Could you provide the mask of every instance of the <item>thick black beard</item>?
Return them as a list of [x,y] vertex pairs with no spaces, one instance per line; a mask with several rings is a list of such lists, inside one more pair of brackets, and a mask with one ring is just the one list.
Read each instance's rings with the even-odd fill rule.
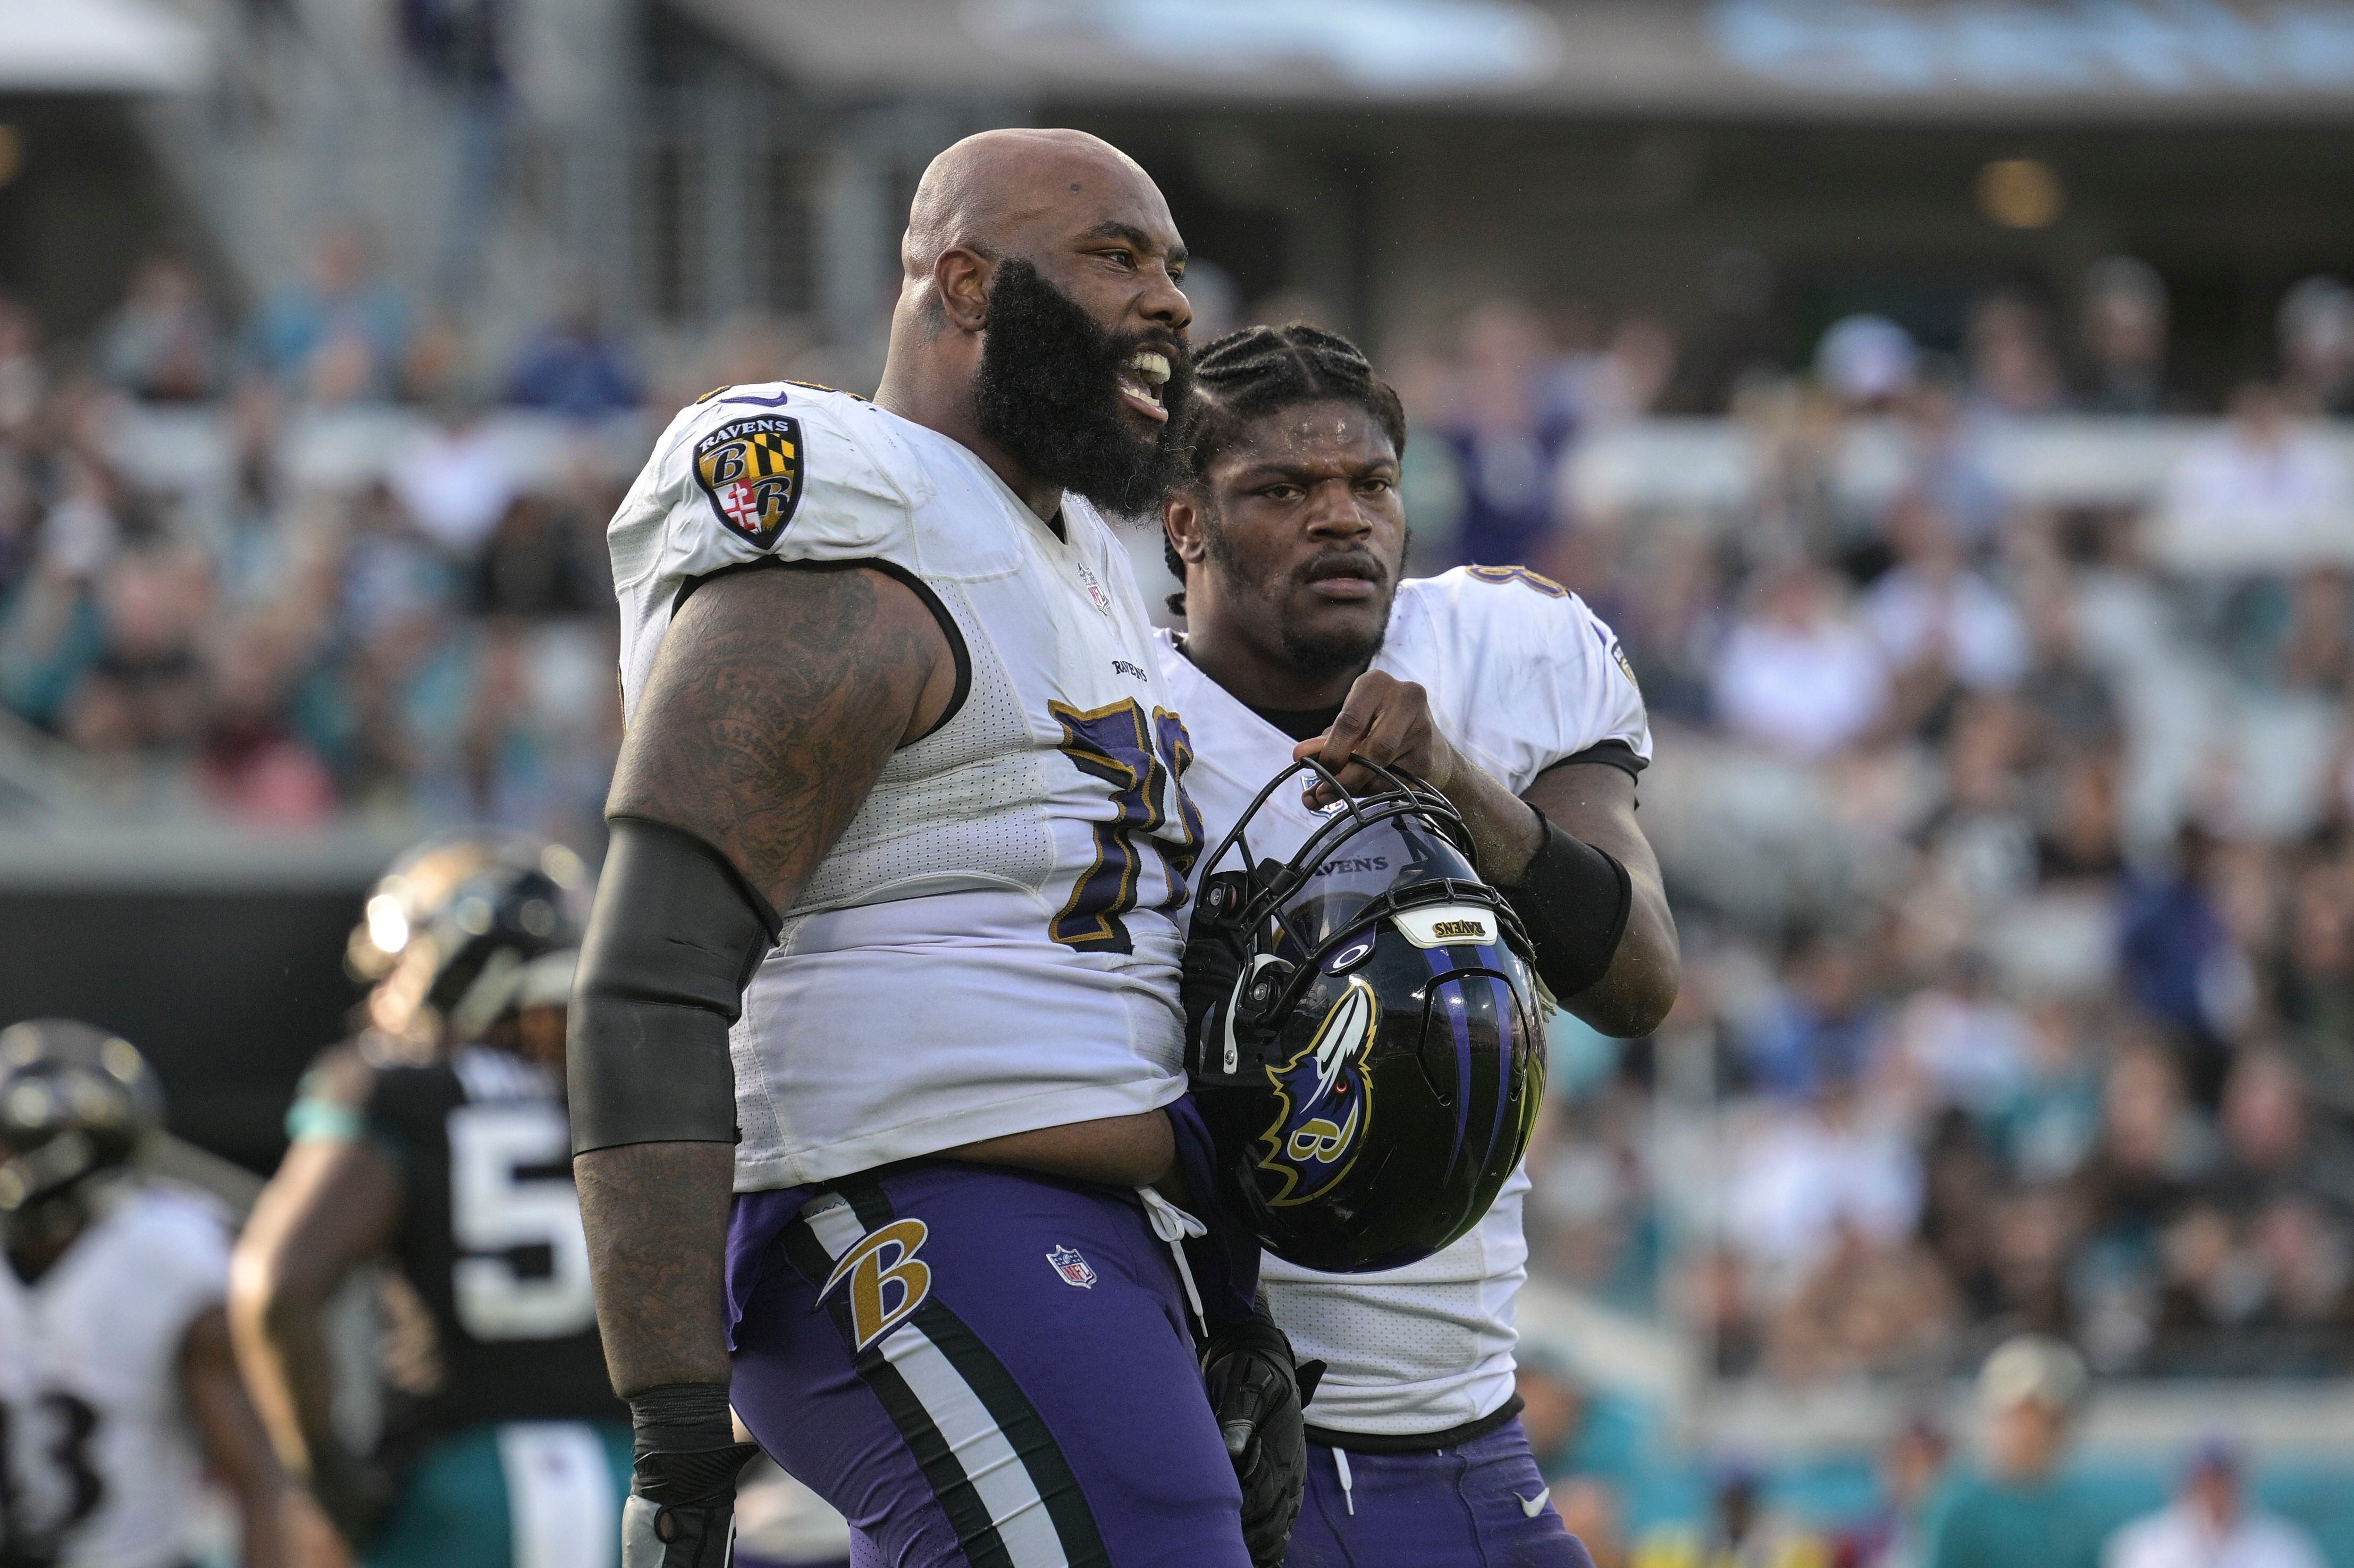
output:
[[[1229,599],[1238,588],[1266,607],[1265,613],[1277,621],[1278,642],[1287,663],[1299,674],[1316,680],[1366,669],[1384,646],[1398,585],[1394,573],[1387,586],[1389,597],[1379,627],[1359,635],[1334,633],[1319,636],[1301,629],[1281,615],[1280,587],[1251,577],[1225,532],[1223,519],[1213,515],[1204,517],[1203,536],[1209,563],[1224,580]],[[1405,548],[1410,548],[1411,535],[1406,535]]]
[[[1182,469],[1175,431],[1193,381],[1187,344],[1174,334],[1113,334],[1023,259],[1002,261],[989,294],[989,321],[976,381],[976,421],[981,433],[1035,479],[1081,495],[1107,514],[1124,517],[1156,509]],[[1140,436],[1125,412],[1119,375],[1128,360],[1148,345],[1171,358],[1171,378],[1160,390],[1171,418],[1155,439]]]

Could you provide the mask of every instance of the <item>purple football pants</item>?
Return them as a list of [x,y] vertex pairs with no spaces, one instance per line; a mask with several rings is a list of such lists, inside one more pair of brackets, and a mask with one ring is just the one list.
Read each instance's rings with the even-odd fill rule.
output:
[[858,1535],[855,1561],[904,1568],[1249,1568],[1239,1526],[1240,1490],[1204,1392],[1175,1266],[1133,1194],[988,1167],[930,1163],[736,1200],[728,1245],[736,1410],[769,1455],[846,1516]]
[[1469,1443],[1432,1452],[1407,1454],[1344,1454],[1311,1442],[1307,1490],[1285,1568],[1594,1568],[1591,1557],[1559,1518],[1519,1422],[1515,1420]]

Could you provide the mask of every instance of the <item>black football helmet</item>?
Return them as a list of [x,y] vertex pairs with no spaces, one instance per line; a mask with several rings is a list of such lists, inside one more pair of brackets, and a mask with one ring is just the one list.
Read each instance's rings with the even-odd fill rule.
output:
[[25,1216],[75,1194],[89,1179],[126,1166],[163,1124],[164,1106],[160,1085],[140,1052],[126,1040],[85,1022],[45,1017],[0,1029],[0,1212],[13,1231]]
[[371,1010],[379,1026],[397,1033],[411,1033],[411,1020],[427,1020],[461,1040],[472,1039],[523,1002],[527,973],[536,959],[578,947],[585,926],[592,883],[585,862],[567,847],[523,833],[472,830],[430,837],[398,858],[372,889],[346,948],[346,965],[356,977],[378,983]]
[[[1278,1258],[1323,1272],[1362,1272],[1404,1266],[1452,1244],[1485,1213],[1524,1152],[1542,1097],[1546,1058],[1530,943],[1508,902],[1476,873],[1469,832],[1447,799],[1403,774],[1377,768],[1379,789],[1341,800],[1288,861],[1257,860],[1247,837],[1254,817],[1279,788],[1303,788],[1310,773],[1339,784],[1318,760],[1289,767],[1262,789],[1207,861],[1186,955],[1189,1075],[1215,1149],[1220,1198]],[[1217,869],[1235,851],[1241,869]]]

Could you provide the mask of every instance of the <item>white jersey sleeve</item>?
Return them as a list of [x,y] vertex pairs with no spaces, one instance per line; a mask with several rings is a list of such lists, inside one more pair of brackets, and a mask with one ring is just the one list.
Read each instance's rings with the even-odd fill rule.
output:
[[912,574],[918,568],[911,517],[923,481],[920,466],[890,460],[894,439],[872,405],[849,394],[783,382],[724,387],[682,411],[668,427],[615,514],[607,534],[622,613],[622,675],[625,715],[633,705],[663,633],[689,586],[712,574],[768,560],[793,562],[871,562]]
[[1397,611],[1380,667],[1428,686],[1443,729],[1517,793],[1548,768],[1571,759],[1612,759],[1638,769],[1651,758],[1651,736],[1640,691],[1615,633],[1578,596],[1543,576],[1521,567],[1469,567],[1401,585]]

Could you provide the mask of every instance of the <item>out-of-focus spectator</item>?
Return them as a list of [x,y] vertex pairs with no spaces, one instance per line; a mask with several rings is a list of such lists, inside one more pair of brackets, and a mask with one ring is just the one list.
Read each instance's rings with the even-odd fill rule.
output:
[[2109,1522],[2092,1494],[2061,1472],[2071,1430],[2087,1395],[2089,1382],[2084,1361],[2069,1346],[2048,1338],[2023,1336],[2004,1343],[1989,1356],[1979,1376],[1983,1472],[1961,1478],[1940,1497],[1930,1511],[1921,1559],[1924,1568],[2015,1568],[2027,1563],[2041,1568],[2096,1568]]
[[1603,429],[1649,414],[1665,394],[1674,375],[1679,346],[1672,332],[1654,317],[1637,315],[1621,322],[1610,334],[1600,353],[1574,361],[1567,373],[1569,404],[1587,429]]
[[2062,385],[2041,311],[2031,302],[2015,294],[1996,294],[1979,301],[1974,307],[1965,332],[1965,352],[1971,407],[1985,414],[2009,418],[2030,417],[2055,410],[2062,403]]
[[1736,1160],[1726,1201],[1732,1236],[1756,1267],[1772,1266],[1794,1280],[1802,1279],[1850,1233],[1871,1247],[1893,1247],[1911,1234],[1920,1215],[1923,1192],[1918,1156],[1897,1128],[1869,1118],[1851,1084],[1831,1081],[1822,1085],[1808,1106],[1772,1118]]
[[2227,1440],[2214,1439],[2202,1444],[2190,1457],[2175,1500],[2165,1509],[2125,1525],[2112,1536],[2102,1555],[2103,1568],[2322,1568],[2324,1560],[2311,1536],[2300,1527],[2261,1510],[2246,1494],[2243,1457],[2237,1446]]
[[185,552],[156,548],[130,553],[111,566],[101,587],[100,606],[105,628],[104,646],[69,701],[64,723],[68,736],[88,752],[120,755],[183,747],[192,742],[204,715],[204,670],[197,644],[211,601],[209,578],[203,562]]
[[445,394],[435,428],[420,437],[399,457],[388,479],[392,489],[423,534],[455,559],[472,556],[491,535],[522,488],[519,477],[479,402],[461,391]]
[[2020,766],[2028,735],[2016,705],[2004,697],[1971,697],[1953,705],[1945,750],[1945,797],[1913,834],[1925,854],[1925,866],[1940,892],[1967,899],[1971,914],[1993,910],[2030,889],[2036,871],[2034,824]]
[[247,363],[311,402],[330,405],[391,397],[398,391],[408,347],[409,311],[398,295],[376,280],[367,241],[356,226],[339,225],[328,228],[313,241],[308,278],[267,298],[247,330],[243,350]]
[[1765,1478],[1755,1466],[1743,1459],[1721,1461],[1713,1477],[1709,1518],[1698,1528],[1679,1523],[1659,1527],[1641,1539],[1632,1558],[1633,1568],[1829,1568],[1829,1543],[1791,1518],[1767,1506],[1764,1494]]
[[199,742],[196,759],[199,781],[217,804],[236,815],[279,826],[310,825],[323,820],[336,805],[333,780],[318,758],[291,732],[285,709],[295,673],[293,654],[281,628],[257,621],[235,628],[214,665],[209,716]]
[[1753,1088],[1776,1097],[1802,1099],[1825,1082],[1851,1083],[1871,1074],[1876,1065],[1884,1033],[1884,1022],[1871,992],[1864,957],[1848,932],[1822,930],[1793,943],[1783,982],[1734,1039],[1736,1055]]
[[2218,843],[2194,824],[2179,834],[2175,866],[2169,875],[2129,881],[2122,912],[2121,974],[2128,996],[2146,1012],[2179,1031],[2211,1057],[2244,1010],[2250,976],[2223,923],[2217,889],[2221,855]]
[[2341,416],[2354,412],[2354,289],[2334,277],[2316,276],[2302,281],[2285,293],[2278,310],[2276,326],[2284,391],[2292,408],[2307,415]]
[[570,285],[557,314],[525,341],[507,374],[504,391],[508,403],[588,420],[636,408],[645,395],[642,374],[626,343],[604,323],[593,289],[582,281]]
[[1953,1290],[1935,1254],[1909,1235],[1875,1241],[1852,1224],[1840,1223],[1834,1228],[1834,1241],[1771,1325],[1766,1364],[1776,1375],[1793,1382],[1926,1372],[1937,1368],[1958,1325]]
[[2136,258],[2116,255],[2094,263],[2085,273],[2081,294],[2081,330],[2087,368],[2084,405],[2091,412],[2118,415],[2152,415],[2167,408],[2166,364],[2169,306],[2165,284],[2155,269]]
[[1865,1520],[1840,1533],[1833,1544],[1833,1568],[1919,1568],[1924,1514],[1943,1478],[1952,1446],[1944,1426],[1932,1415],[1917,1414],[1903,1424],[1882,1447],[1876,1468],[1880,1492]]
[[1575,429],[1571,411],[1562,404],[1554,351],[1541,318],[1519,302],[1497,300],[1472,311],[1459,332],[1455,418],[1440,436],[1456,456],[1462,497],[1456,545],[1459,560],[1481,564],[1541,563],[1560,521],[1561,467]]
[[2251,382],[2232,394],[2228,426],[2196,441],[2168,478],[2160,504],[2161,545],[2186,563],[2211,556],[2264,564],[2273,556],[2292,557],[2307,549],[2344,546],[2354,529],[2347,472],[2337,453],[2319,434],[2295,422],[2293,405],[2277,387]]
[[1970,556],[1981,556],[1993,545],[2008,509],[2008,499],[1986,462],[1978,422],[1966,417],[1964,391],[1957,371],[1941,360],[1924,367],[1899,408],[1910,447],[1907,460],[1913,487],[1951,522],[1956,541]]
[[2030,650],[2027,670],[2019,683],[2018,699],[2033,724],[2035,749],[2046,759],[2074,753],[2105,751],[2119,739],[2119,707],[2112,677],[2084,656],[2073,585],[2062,573],[2044,573],[2031,579],[2022,597]]
[[1735,623],[1718,656],[1713,690],[1718,718],[1733,734],[1759,746],[1799,758],[1820,758],[1840,751],[1867,736],[1886,715],[1892,694],[1887,660],[1867,629],[1848,612],[1837,583],[1823,569],[1799,561],[1776,570],[1758,588],[1748,612]]
[[2030,1011],[2025,1074],[1994,1121],[2004,1161],[2028,1182],[2058,1181],[2073,1177],[2084,1167],[2097,1141],[2102,1122],[2102,1081],[2081,1010],[2062,999],[2046,999]]
[[1813,366],[1818,383],[1844,409],[1852,413],[1884,412],[1913,388],[1917,357],[1912,335],[1895,323],[1879,315],[1859,314],[1840,319],[1826,331],[1817,346]]
[[2026,627],[2009,598],[1966,563],[1952,523],[1925,494],[1916,491],[1902,494],[1891,507],[1884,527],[1897,563],[1878,577],[1863,594],[1860,612],[1901,681],[1938,689],[1955,683],[1977,691],[2016,685],[2029,666],[2030,642]]
[[2206,1192],[2227,1211],[2247,1217],[2280,1198],[2307,1196],[2331,1203],[2342,1213],[2354,1214],[2354,1151],[2337,1127],[2311,1113],[2297,1072],[2288,1058],[2276,1051],[2253,1048],[2240,1054],[2225,1084],[2219,1119],[2220,1157],[2203,1183]]
[[219,330],[193,268],[177,256],[159,255],[146,260],[134,274],[128,297],[101,330],[96,349],[100,369],[110,383],[136,397],[156,402],[187,401],[209,396],[218,385],[221,351]]

